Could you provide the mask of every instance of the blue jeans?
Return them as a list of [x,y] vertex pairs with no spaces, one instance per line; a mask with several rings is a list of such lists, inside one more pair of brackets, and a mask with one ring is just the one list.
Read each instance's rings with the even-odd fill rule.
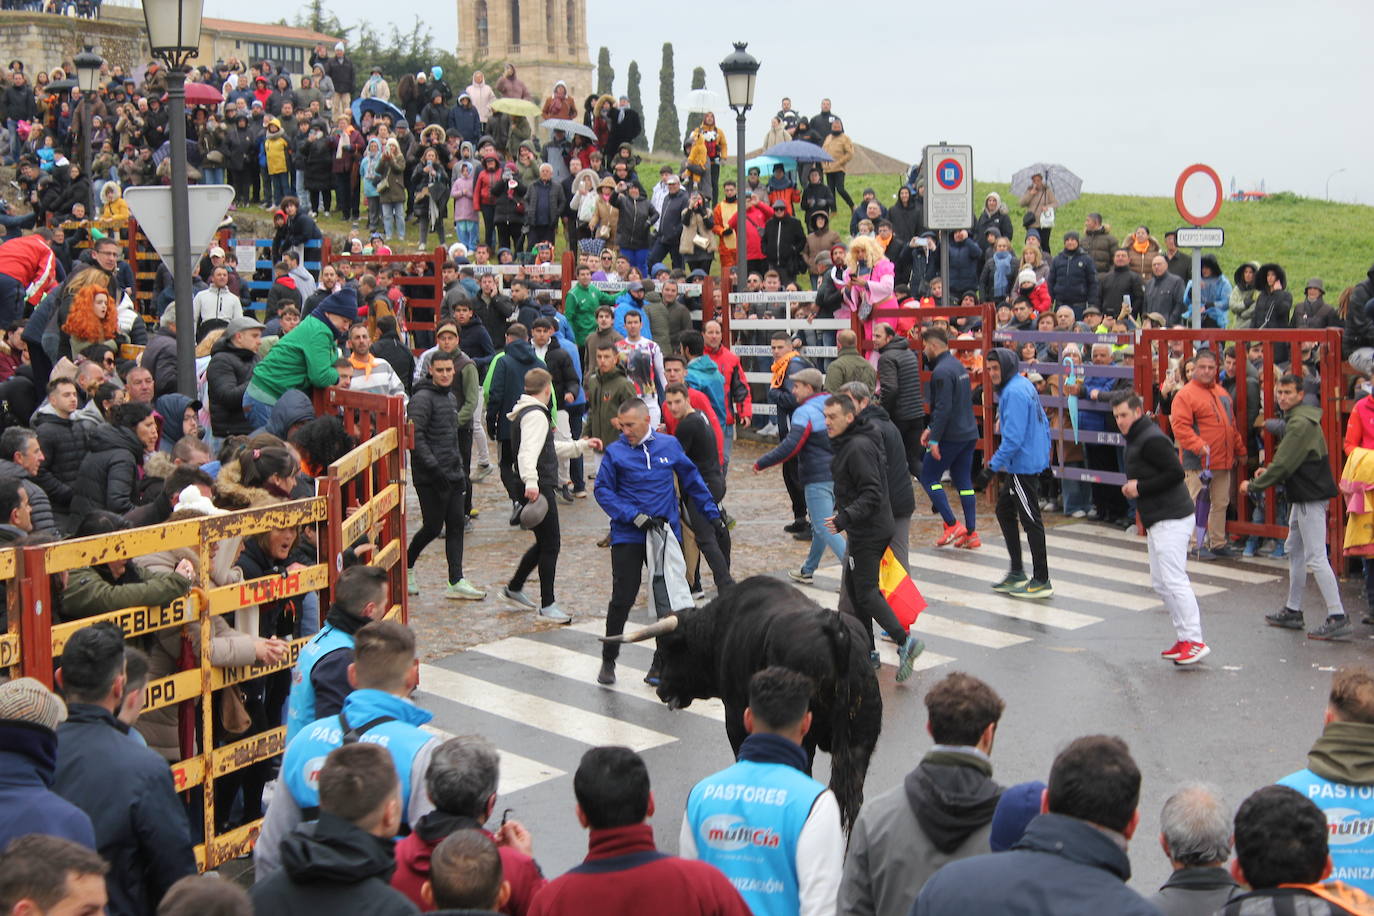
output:
[[225,169],[222,167],[204,167],[201,169],[202,179],[201,183],[206,185],[219,184],[225,183]]
[[405,238],[405,201],[389,202],[384,201],[381,205],[382,209],[383,231],[384,235],[388,240],[401,241]]
[[268,174],[269,184],[269,195],[274,206],[280,206],[281,200],[288,195],[290,190],[288,178],[288,173]]
[[245,393],[243,397],[243,405],[246,410],[248,419],[252,422],[255,428],[265,427],[270,419],[274,405],[260,401]]
[[649,249],[634,249],[626,248],[620,250],[620,253],[625,256],[632,266],[638,268],[643,276],[648,277],[649,273],[648,267],[650,263],[648,259]]
[[455,222],[456,237],[470,252],[475,249],[478,239],[478,229],[476,220],[459,220]]
[[304,170],[299,169],[294,172],[294,193],[302,203],[302,210],[308,209],[307,204],[309,200],[309,193],[306,187]]
[[5,129],[8,131],[10,140],[10,152],[9,156],[6,160],[6,164],[11,164],[16,163],[20,152],[20,142],[18,132],[18,123],[17,119],[10,118],[5,121]]
[[723,430],[724,467],[727,471],[728,469],[736,436],[736,428],[734,423],[728,423]]
[[825,526],[826,520],[835,514],[833,483],[829,481],[804,484],[804,495],[813,535],[809,552],[802,566],[802,573],[813,573],[821,560],[825,549],[828,545],[838,561],[843,563],[846,549],[845,539],[837,533],[829,531]]

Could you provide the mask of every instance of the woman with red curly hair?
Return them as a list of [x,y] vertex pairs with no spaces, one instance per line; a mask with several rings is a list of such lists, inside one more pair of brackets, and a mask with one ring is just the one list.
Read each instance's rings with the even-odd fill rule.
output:
[[77,356],[87,347],[96,343],[104,343],[113,347],[117,333],[117,309],[107,290],[103,286],[91,285],[80,290],[72,302],[66,322],[62,325],[62,331],[69,335],[73,357]]

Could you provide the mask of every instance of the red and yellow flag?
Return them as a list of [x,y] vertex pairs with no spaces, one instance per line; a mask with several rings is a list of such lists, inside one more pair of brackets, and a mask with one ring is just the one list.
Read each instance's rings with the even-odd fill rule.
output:
[[926,605],[926,601],[901,563],[897,560],[889,547],[885,551],[880,564],[879,587],[899,622],[905,627],[909,629]]

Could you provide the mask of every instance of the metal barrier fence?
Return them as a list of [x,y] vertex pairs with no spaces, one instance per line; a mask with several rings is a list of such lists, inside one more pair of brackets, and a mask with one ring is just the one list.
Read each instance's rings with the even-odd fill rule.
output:
[[[308,637],[293,640],[287,657],[277,664],[218,667],[211,664],[212,618],[319,590],[325,607],[342,570],[343,551],[366,537],[374,540],[368,563],[388,570],[391,601],[386,617],[406,620],[404,492],[404,452],[410,441],[401,398],[332,389],[318,393],[317,403],[328,410],[343,409],[345,426],[365,441],[318,474],[317,496],[255,509],[43,545],[0,551],[0,581],[7,586],[9,629],[0,639],[0,666],[52,685],[54,661],[75,631],[101,621],[114,622],[131,640],[179,627],[199,646],[197,666],[148,681],[143,712],[194,702],[201,735],[199,752],[170,766],[178,793],[199,788],[205,841],[194,847],[200,869],[211,869],[250,850],[262,823],[256,820],[218,835],[216,831],[214,780],[283,753],[285,726],[214,747],[216,691],[292,667]],[[53,577],[71,570],[182,547],[198,551],[198,578],[190,594],[165,606],[126,608],[67,622],[55,622]],[[273,575],[217,587],[211,582],[212,552],[220,542],[306,525],[319,525],[318,563],[280,575]]]
[[[1235,347],[1237,369],[1247,373],[1247,347],[1256,342],[1263,348],[1258,380],[1261,400],[1257,423],[1277,415],[1273,394],[1276,381],[1285,370],[1278,365],[1290,360],[1276,360],[1276,348],[1281,348],[1278,355],[1296,356],[1304,342],[1320,346],[1319,357],[1314,366],[1305,366],[1301,359],[1291,359],[1291,372],[1301,378],[1314,368],[1320,377],[1318,395],[1322,412],[1322,430],[1334,479],[1339,480],[1343,465],[1343,442],[1344,428],[1342,332],[1339,328],[1282,330],[1214,329],[1210,330],[1152,329],[1143,331],[1135,349],[1134,374],[1136,389],[1144,399],[1146,411],[1153,410],[1160,381],[1165,379],[1170,365],[1169,343],[1181,342],[1186,356],[1193,347],[1208,346],[1221,355],[1229,345]],[[1286,520],[1276,517],[1276,499],[1268,498],[1258,500],[1253,496],[1238,500],[1238,492],[1233,492],[1231,502],[1237,517],[1226,522],[1227,534],[1279,538],[1287,536]],[[1339,497],[1332,500],[1328,514],[1328,551],[1333,567],[1342,575],[1348,565],[1342,551],[1345,522],[1345,502]],[[1257,460],[1255,444],[1262,446],[1265,457],[1271,460],[1277,443],[1269,431],[1260,426],[1245,431],[1251,463]],[[1238,380],[1233,398],[1236,418],[1248,418],[1250,410],[1248,386]],[[1232,481],[1234,487],[1251,476],[1251,468],[1239,467]],[[1251,521],[1258,501],[1262,520]]]

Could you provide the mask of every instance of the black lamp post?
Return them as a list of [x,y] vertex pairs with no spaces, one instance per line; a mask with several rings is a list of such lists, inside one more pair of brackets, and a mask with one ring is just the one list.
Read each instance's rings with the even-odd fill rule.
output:
[[737,224],[736,239],[737,257],[735,291],[744,291],[746,284],[747,268],[745,236],[747,232],[744,204],[745,179],[746,115],[753,105],[756,75],[761,64],[747,52],[747,42],[734,42],[734,51],[719,64],[725,80],[728,103],[737,116]]
[[191,263],[186,145],[185,62],[199,53],[203,0],[142,0],[151,52],[167,67],[167,90],[170,130],[171,192],[174,249],[168,266],[173,273],[177,330],[178,391],[192,398],[196,397],[195,346],[195,329],[192,301]]
[[[82,114],[82,148],[80,152],[80,161],[83,174],[94,189],[94,183],[90,174],[92,155],[91,135],[93,130],[91,109],[94,103],[100,80],[100,71],[104,61],[88,44],[81,53],[75,55],[73,62],[76,72],[77,82],[82,94],[81,104]],[[91,211],[93,201],[86,201],[88,216],[95,216]]]

